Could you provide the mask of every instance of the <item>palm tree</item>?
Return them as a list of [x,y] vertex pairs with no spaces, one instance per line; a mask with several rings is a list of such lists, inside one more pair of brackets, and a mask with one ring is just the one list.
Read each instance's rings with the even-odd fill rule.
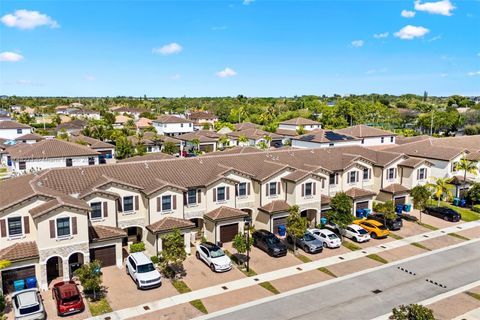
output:
[[451,178],[433,178],[435,179],[434,183],[428,185],[434,190],[434,194],[437,198],[438,202],[437,206],[440,206],[440,201],[442,201],[444,195],[446,195],[448,199],[453,197],[450,187]]
[[238,139],[238,142],[243,144],[248,142],[248,138],[244,135],[240,135]]
[[200,140],[197,138],[195,138],[191,140],[191,142],[194,146],[194,147],[198,153],[199,150]]
[[265,135],[264,138],[265,141],[268,147],[269,146],[271,145],[272,137],[269,135]]
[[[458,162],[456,163],[454,167],[455,171],[464,171],[463,187],[461,188],[465,191],[467,173],[472,173],[470,174],[476,175],[478,172],[478,170],[475,162],[472,161],[465,158],[463,158]],[[463,199],[465,194],[465,192],[462,196]]]
[[224,148],[228,145],[229,139],[228,140],[227,136],[221,136],[218,141],[221,145],[223,149]]

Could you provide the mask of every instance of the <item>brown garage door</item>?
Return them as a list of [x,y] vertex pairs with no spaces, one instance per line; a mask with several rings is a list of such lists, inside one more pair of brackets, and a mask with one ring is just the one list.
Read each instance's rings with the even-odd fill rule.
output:
[[367,209],[368,207],[369,202],[367,201],[363,201],[365,202],[358,202],[356,205],[356,210],[360,210]]
[[402,197],[398,197],[394,199],[395,206],[396,205],[400,204],[403,205],[406,203],[406,197],[404,196]]
[[232,241],[235,236],[239,232],[238,223],[236,223],[234,224],[220,226],[220,240],[223,244],[224,243]]
[[90,252],[90,259],[93,260],[99,260],[101,263],[102,267],[111,266],[116,264],[116,260],[115,247],[113,244],[113,246],[109,246],[100,248],[91,249]]
[[272,222],[272,232],[276,234],[278,234],[278,227],[281,225],[286,225],[287,221],[287,217],[282,217],[280,218],[274,218]]
[[31,267],[26,267],[8,270],[4,271],[1,273],[3,284],[3,291],[6,293],[12,292],[14,291],[13,282],[17,280],[24,280],[29,277],[35,276],[35,267],[33,266],[29,266]]

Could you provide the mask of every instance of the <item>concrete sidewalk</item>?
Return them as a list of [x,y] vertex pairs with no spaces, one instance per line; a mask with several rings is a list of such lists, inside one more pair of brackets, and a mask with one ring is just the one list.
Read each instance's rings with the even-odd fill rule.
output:
[[462,315],[453,319],[454,320],[480,320],[480,308],[476,308],[478,309],[473,310]]
[[134,307],[119,310],[90,319],[102,320],[106,318],[113,320],[125,319],[156,311],[192,301],[192,300],[201,299],[244,288],[257,285],[262,282],[275,280],[291,276],[336,264],[361,258],[371,254],[376,254],[385,251],[398,248],[409,245],[413,243],[445,236],[449,233],[456,232],[473,228],[480,226],[480,221],[473,221],[417,235],[407,238],[390,242],[377,246],[372,246],[364,249],[322,259],[315,261],[273,271],[246,278],[241,279],[210,287],[197,290],[188,293],[175,295],[171,297],[150,302]]

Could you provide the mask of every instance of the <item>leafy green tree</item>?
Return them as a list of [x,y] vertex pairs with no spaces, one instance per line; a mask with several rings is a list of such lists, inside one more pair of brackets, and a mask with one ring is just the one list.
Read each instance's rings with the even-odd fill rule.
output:
[[[455,171],[463,171],[464,173],[463,186],[463,190],[465,190],[466,183],[467,177],[467,173],[474,174],[472,175],[477,175],[478,171],[476,162],[471,161],[465,158],[461,158],[460,161],[455,164]],[[462,197],[464,198],[465,196],[465,192]]]
[[302,135],[306,133],[306,132],[305,128],[301,125],[297,128],[296,132],[298,135]]
[[388,200],[383,203],[378,203],[375,209],[378,213],[384,214],[383,215],[384,219],[384,223],[386,226],[386,220],[392,219],[396,219],[395,205],[393,201],[392,200]]
[[69,137],[67,131],[65,129],[61,129],[59,133],[58,131],[57,138],[63,140],[67,140],[68,142]]
[[166,270],[172,267],[179,269],[183,269],[183,262],[186,258],[186,253],[185,248],[184,239],[182,235],[178,229],[174,229],[173,231],[162,238],[162,252],[160,253],[161,259],[161,265],[163,270]]
[[202,124],[202,129],[205,130],[210,130],[211,128],[211,124],[207,122],[206,122]]
[[227,136],[221,136],[218,141],[221,147],[224,148],[227,146],[228,146],[229,140]]
[[83,289],[86,293],[93,293],[93,300],[97,299],[97,293],[101,292],[102,284],[102,274],[100,270],[101,268],[101,261],[95,260],[89,263],[85,264],[75,271],[75,274],[79,279],[82,285]]
[[162,151],[164,153],[172,155],[175,154],[177,148],[175,143],[171,142],[172,141],[168,141],[164,143]]
[[474,183],[471,187],[467,193],[467,200],[469,200],[472,204],[476,204],[480,203],[480,183]]
[[[248,239],[249,240],[247,243],[247,238],[245,233],[238,233],[234,238],[232,243],[232,247],[236,250],[239,255],[242,255],[248,251],[250,251],[253,244],[253,237],[249,236]],[[239,259],[244,263],[245,259]],[[249,232],[251,231],[246,231]]]
[[294,248],[293,250],[296,255],[296,239],[304,236],[308,225],[306,218],[302,217],[299,211],[299,207],[296,205],[294,205],[289,208],[289,214],[287,218],[286,225],[286,230],[288,234],[292,239]]
[[244,146],[247,142],[248,144],[249,139],[244,135],[240,135],[238,139],[239,145],[243,145]]
[[116,143],[115,154],[117,159],[123,159],[131,157],[134,153],[134,149],[132,143],[125,136],[121,136],[117,138]]
[[424,306],[417,304],[411,304],[409,305],[402,305],[392,310],[392,314],[388,319],[395,320],[435,320],[435,318],[432,310]]
[[52,115],[51,122],[52,124],[57,125],[61,124],[62,121],[60,116],[57,114],[53,116]]
[[451,178],[434,178],[434,183],[428,185],[434,190],[434,194],[438,201],[437,206],[440,206],[440,203],[443,199],[444,195],[446,195],[447,200],[453,197],[453,195],[451,191],[451,187],[450,182],[451,182]]
[[410,195],[412,198],[413,204],[415,209],[419,210],[420,214],[420,222],[421,220],[421,216],[422,212],[426,209],[428,202],[432,195],[431,189],[427,186],[423,185],[419,185],[415,187],[410,191]]
[[20,123],[29,125],[30,124],[33,122],[34,122],[34,118],[30,116],[27,112],[23,112],[17,117],[17,121]]
[[198,138],[195,138],[190,141],[193,146],[194,146],[194,150],[198,152],[199,151],[200,141]]
[[332,222],[336,224],[339,228],[343,229],[347,227],[354,219],[352,212],[352,200],[343,192],[337,192],[331,200],[330,204],[332,209],[327,213],[327,219]]
[[268,148],[268,146],[266,142],[264,141],[260,141],[257,145],[257,147],[263,150],[269,149]]

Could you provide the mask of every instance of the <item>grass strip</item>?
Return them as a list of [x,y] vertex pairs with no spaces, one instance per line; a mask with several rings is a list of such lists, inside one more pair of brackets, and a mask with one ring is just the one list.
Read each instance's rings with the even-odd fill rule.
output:
[[318,270],[332,277],[336,278],[337,276],[335,274],[325,267],[321,267],[316,270]]
[[[171,282],[177,291],[181,294],[187,293],[192,291],[184,281],[180,280],[172,280]],[[190,301],[190,304],[202,313],[207,314],[208,312],[202,301],[199,299],[195,300]]]
[[306,256],[305,256],[301,254],[295,254],[297,255],[293,255],[304,263],[308,263],[312,261],[311,259]]
[[417,221],[416,223],[420,225],[421,226],[434,231],[438,230],[438,228],[428,224]]
[[475,293],[470,291],[466,291],[465,293],[470,296],[478,300],[480,300],[480,293]]
[[366,257],[376,261],[384,264],[388,263],[388,261],[380,256],[376,254],[370,254],[366,256]]
[[430,251],[432,250],[427,247],[419,243],[415,242],[411,243],[411,245],[412,245],[419,248],[425,250]]
[[351,242],[347,241],[343,241],[342,245],[348,249],[352,251],[354,251],[361,250],[362,248]]
[[466,237],[456,233],[448,233],[448,235],[454,237],[465,241],[469,241],[470,239]]
[[266,282],[259,283],[260,286],[276,295],[276,294],[280,294],[280,293],[270,282],[266,281]]
[[402,237],[401,236],[396,234],[392,232],[390,232],[389,237],[394,238],[392,239],[400,240],[404,238]]
[[190,301],[190,304],[198,310],[204,314],[207,314],[208,312],[202,301],[199,299],[194,300]]
[[98,300],[94,301],[90,301],[90,299],[86,299],[90,312],[92,316],[99,316],[99,315],[107,313],[112,312],[112,309],[107,300],[104,296]]

